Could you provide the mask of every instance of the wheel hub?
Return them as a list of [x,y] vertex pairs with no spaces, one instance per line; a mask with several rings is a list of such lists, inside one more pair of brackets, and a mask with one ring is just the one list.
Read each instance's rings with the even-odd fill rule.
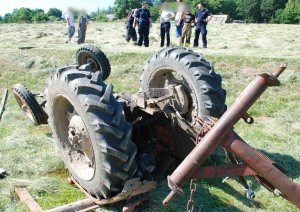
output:
[[87,58],[86,62],[87,64],[91,64],[95,72],[96,71],[99,69],[100,69],[100,68],[97,62],[94,58]]
[[78,156],[84,154],[85,158],[85,162],[87,163],[90,168],[94,165],[94,154],[91,142],[90,141],[88,130],[87,130],[85,125],[81,117],[77,115],[74,115],[71,119],[69,125],[68,135],[68,139],[71,145],[74,149],[76,151],[78,151]]
[[34,121],[33,115],[31,113],[27,105],[19,96],[15,95],[16,99],[17,102],[26,116],[32,121]]

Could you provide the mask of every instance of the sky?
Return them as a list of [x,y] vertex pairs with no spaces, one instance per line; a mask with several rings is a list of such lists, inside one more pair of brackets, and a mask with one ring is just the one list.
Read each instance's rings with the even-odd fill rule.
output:
[[97,10],[97,8],[104,9],[108,8],[109,6],[113,6],[114,0],[0,0],[0,15],[2,16],[7,13],[11,13],[15,8],[25,7],[33,9],[37,8],[42,9],[46,12],[47,12],[49,8],[58,8],[62,10],[63,12],[70,6],[81,9],[85,9],[89,12]]

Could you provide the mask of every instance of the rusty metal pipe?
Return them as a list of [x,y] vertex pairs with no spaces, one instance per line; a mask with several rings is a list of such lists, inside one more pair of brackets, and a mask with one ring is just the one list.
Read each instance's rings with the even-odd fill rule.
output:
[[277,78],[280,76],[287,67],[287,64],[281,64],[275,71],[272,75]]
[[273,76],[265,74],[257,76],[250,84],[242,93],[230,108],[225,113],[211,130],[176,169],[171,176],[168,177],[168,184],[172,191],[163,202],[164,204],[168,204],[172,199],[175,195],[171,193],[181,193],[182,189],[181,188],[184,182],[194,173],[197,168],[201,166],[204,161],[210,154],[214,152],[216,148],[220,145],[221,141],[225,139],[224,137],[227,132],[232,129],[234,125],[238,122],[242,115],[246,113],[253,104],[269,86],[279,85],[280,84],[276,77],[280,75],[287,66],[280,66]]
[[244,161],[248,166],[261,176],[282,193],[282,196],[294,204],[300,209],[300,185],[293,182],[284,174],[278,169],[268,160],[264,157],[255,149],[251,147],[239,136],[234,132],[232,138],[225,142],[223,145],[227,150],[233,153],[238,157]]

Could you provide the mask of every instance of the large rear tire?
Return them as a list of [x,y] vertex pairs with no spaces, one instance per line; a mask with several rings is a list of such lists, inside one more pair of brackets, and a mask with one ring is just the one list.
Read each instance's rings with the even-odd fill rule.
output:
[[225,112],[226,108],[225,102],[226,96],[226,91],[222,87],[222,79],[220,75],[215,73],[214,69],[212,64],[204,59],[201,55],[187,48],[177,47],[169,47],[162,50],[149,59],[147,64],[145,66],[141,78],[141,87],[140,91],[143,93],[147,92],[152,88],[165,88],[167,84],[182,84],[189,99],[189,112],[183,116],[192,126],[195,124],[195,118],[198,117],[205,121],[213,117],[218,118]]
[[134,176],[137,169],[135,159],[136,151],[136,147],[130,139],[132,126],[124,118],[122,104],[116,101],[113,95],[113,90],[112,85],[106,85],[102,80],[102,76],[99,72],[93,73],[86,71],[80,71],[74,66],[70,66],[59,70],[52,73],[48,86],[47,103],[46,107],[49,115],[49,123],[58,146],[59,151],[69,171],[73,177],[86,191],[95,196],[107,198],[113,196],[121,191],[126,181]]

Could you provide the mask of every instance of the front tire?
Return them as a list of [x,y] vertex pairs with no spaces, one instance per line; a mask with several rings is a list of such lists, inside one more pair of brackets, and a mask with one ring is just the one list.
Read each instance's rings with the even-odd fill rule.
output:
[[24,85],[20,84],[15,84],[12,89],[16,100],[18,104],[24,113],[33,124],[37,126],[44,124],[47,124],[47,119],[48,117],[42,106],[38,103],[35,97]]
[[103,76],[102,80],[104,81],[109,77],[111,72],[111,68],[110,63],[106,55],[98,48],[92,45],[85,45],[81,47],[77,50],[76,56],[76,60],[80,67],[81,66],[85,64],[91,64],[93,72],[97,72],[97,71],[101,72]]

